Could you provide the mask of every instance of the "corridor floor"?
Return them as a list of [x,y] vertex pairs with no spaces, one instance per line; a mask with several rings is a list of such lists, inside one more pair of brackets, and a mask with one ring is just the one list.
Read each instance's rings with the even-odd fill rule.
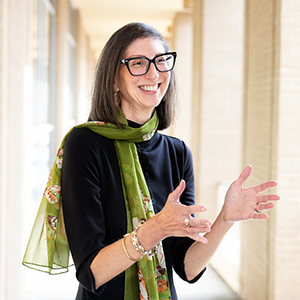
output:
[[174,279],[177,292],[179,300],[238,300],[240,299],[224,282],[212,268],[208,266],[206,271],[201,278],[197,282],[193,284],[189,284],[183,281],[174,273]]

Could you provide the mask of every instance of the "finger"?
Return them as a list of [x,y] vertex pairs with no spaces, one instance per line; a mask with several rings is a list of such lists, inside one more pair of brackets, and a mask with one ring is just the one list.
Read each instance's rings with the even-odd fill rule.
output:
[[198,235],[200,238],[200,242],[206,244],[208,243],[208,241],[205,237]]
[[208,243],[208,240],[203,236],[198,233],[190,233],[192,234],[188,234],[187,236],[192,239],[196,241],[196,242],[200,242],[206,244]]
[[211,230],[204,230],[205,228],[209,228],[210,229],[211,224],[212,226],[212,222],[210,220],[204,219],[193,218],[189,218],[189,221],[190,227],[199,229],[203,229],[203,231],[201,232],[207,232]]
[[239,176],[235,183],[238,185],[242,186],[244,182],[248,179],[252,171],[252,167],[251,165],[247,165],[240,175]]
[[270,201],[276,201],[280,200],[280,197],[278,195],[274,194],[269,194],[271,195],[265,195],[257,196],[257,203],[262,203]]
[[195,234],[195,235],[191,237],[193,239],[198,242],[200,242],[206,244],[208,243],[208,241],[205,237],[198,234]]
[[269,203],[264,203],[258,204],[256,205],[256,209],[259,211],[263,211],[271,209],[275,206],[275,204],[271,202]]
[[261,184],[254,187],[253,188],[256,193],[260,193],[268,189],[276,186],[277,184],[277,182],[273,181],[268,181],[266,182]]
[[186,230],[185,236],[190,236],[192,233],[192,235],[197,234],[201,234],[206,233],[211,231],[211,228],[209,227],[190,227],[186,229]]
[[264,214],[260,213],[261,214],[255,213],[254,214],[252,218],[256,220],[261,220],[270,218],[269,217],[269,215],[268,214]]
[[205,206],[199,205],[189,205],[191,206],[187,206],[184,208],[184,212],[188,215],[191,215],[196,213],[199,212],[203,212],[207,211],[207,208]]
[[179,199],[185,188],[185,181],[183,180],[181,180],[179,184],[176,188],[171,194],[170,192],[169,198],[170,200],[175,201],[179,201]]

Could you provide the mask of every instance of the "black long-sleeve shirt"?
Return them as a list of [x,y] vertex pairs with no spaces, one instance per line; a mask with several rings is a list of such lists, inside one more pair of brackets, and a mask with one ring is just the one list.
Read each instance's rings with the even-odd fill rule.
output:
[[[76,270],[76,276],[80,283],[76,300],[96,299],[123,300],[124,296],[124,288],[125,272],[123,272],[96,290],[94,278],[90,268],[90,264],[99,251],[106,246],[115,242],[123,237],[127,230],[127,218],[118,160],[113,141],[93,132],[85,127],[73,131],[69,136],[65,145],[62,175],[62,198],[65,226],[70,247]],[[191,153],[185,143],[175,138],[157,133],[150,140],[136,144],[140,162],[148,187],[154,207],[155,213],[159,212],[164,206],[168,196],[178,185],[181,179],[186,180],[186,188],[181,197],[180,201],[186,205],[194,204],[194,179]],[[172,299],[178,300],[173,282],[172,267],[183,280],[187,280],[184,268],[184,258],[187,250],[194,241],[188,238],[168,237],[163,242]],[[203,273],[202,271],[192,282],[197,281]],[[138,125],[130,121],[130,126],[134,127]]]

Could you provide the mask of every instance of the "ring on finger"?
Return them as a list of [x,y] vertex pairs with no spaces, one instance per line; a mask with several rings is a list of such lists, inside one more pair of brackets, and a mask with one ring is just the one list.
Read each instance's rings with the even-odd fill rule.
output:
[[253,208],[256,213],[262,213],[262,211],[258,210],[257,207],[258,204],[256,204],[256,206],[255,204]]
[[186,227],[190,227],[189,219],[187,218],[184,220]]

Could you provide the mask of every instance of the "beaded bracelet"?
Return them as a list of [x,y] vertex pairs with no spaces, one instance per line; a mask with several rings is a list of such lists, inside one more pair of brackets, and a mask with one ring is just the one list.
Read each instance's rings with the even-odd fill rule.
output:
[[126,248],[125,243],[125,238],[130,234],[126,234],[123,236],[122,243],[123,249],[127,257],[131,260],[135,262],[139,261],[139,259],[140,261],[142,257],[138,259],[135,259],[130,256]]
[[[136,250],[137,251],[141,254],[143,255],[147,255],[148,259],[149,258],[155,255],[158,251],[156,246],[151,250],[150,251],[146,251],[138,240],[137,237],[137,232],[139,228],[140,228],[142,224],[139,224],[135,229],[132,234],[132,239],[133,245]],[[154,252],[151,252],[152,251]]]

